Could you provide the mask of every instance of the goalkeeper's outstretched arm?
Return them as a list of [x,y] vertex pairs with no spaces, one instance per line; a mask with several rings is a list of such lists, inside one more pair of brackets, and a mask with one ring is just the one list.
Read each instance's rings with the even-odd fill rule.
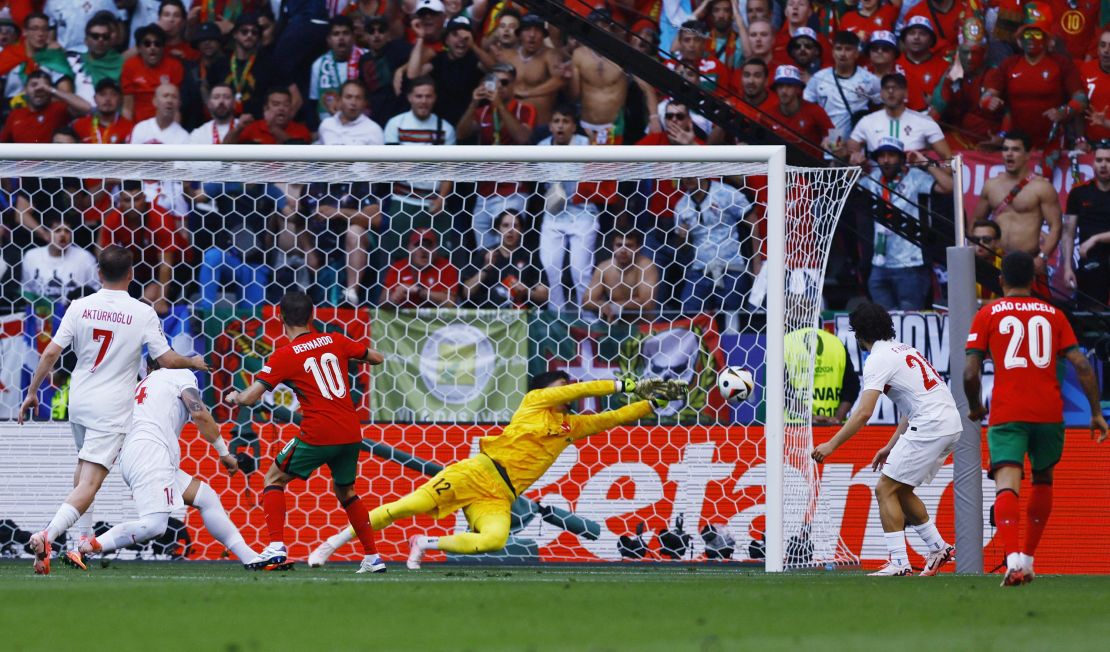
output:
[[571,437],[575,440],[602,432],[613,427],[637,421],[652,413],[652,400],[642,400],[622,407],[618,409],[591,415],[576,415],[568,416],[567,420],[571,427]]
[[606,396],[623,390],[624,386],[623,381],[605,380],[572,383],[565,385],[534,390],[527,393],[521,406],[546,408],[566,404],[584,398]]

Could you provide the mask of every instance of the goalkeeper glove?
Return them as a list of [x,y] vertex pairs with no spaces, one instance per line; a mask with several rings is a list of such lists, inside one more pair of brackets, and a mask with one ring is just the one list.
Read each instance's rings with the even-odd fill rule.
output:
[[642,399],[650,400],[654,399],[675,400],[683,398],[688,390],[688,384],[677,379],[667,380],[652,378],[638,380],[631,376],[627,376],[619,381],[618,391],[634,394]]

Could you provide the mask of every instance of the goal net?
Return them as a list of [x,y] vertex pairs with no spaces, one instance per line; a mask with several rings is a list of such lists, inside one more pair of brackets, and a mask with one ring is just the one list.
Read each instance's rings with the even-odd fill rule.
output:
[[[689,383],[689,395],[637,424],[618,427],[568,446],[550,469],[513,504],[512,533],[505,551],[478,559],[503,561],[714,560],[765,563],[768,570],[853,561],[823,503],[818,472],[810,459],[813,363],[824,273],[833,232],[858,169],[788,169],[781,147],[496,147],[356,148],[162,146],[0,147],[0,173],[11,201],[2,233],[5,330],[0,419],[13,419],[33,367],[70,300],[97,287],[93,254],[112,243],[132,248],[137,262],[132,293],[153,302],[178,353],[208,353],[213,371],[201,379],[207,401],[248,471],[229,478],[190,425],[182,438],[182,470],[211,484],[250,545],[263,546],[266,536],[260,499],[265,471],[283,444],[298,433],[298,397],[281,385],[253,409],[230,410],[218,403],[221,394],[248,386],[283,336],[274,305],[290,287],[307,291],[316,305],[314,329],[343,331],[384,353],[383,366],[350,370],[350,396],[363,420],[364,449],[356,489],[371,507],[410,493],[443,466],[477,453],[477,439],[500,432],[538,372],[561,370],[577,381],[623,376],[679,378]],[[70,485],[75,450],[65,422],[71,358],[42,387],[34,426],[0,425],[0,554],[24,555],[21,540],[48,520]],[[299,560],[346,524],[325,469],[287,490],[291,558]],[[218,559],[228,554],[204,529],[198,513],[173,514],[180,527],[160,542],[118,555]],[[466,530],[462,512],[444,519],[414,518],[379,532],[379,548],[387,559],[404,559],[409,536]],[[121,477],[113,472],[92,509],[99,530],[136,515]],[[748,401],[727,405],[715,389],[718,371],[732,364],[750,369],[758,380]],[[615,409],[632,399],[617,395],[578,403],[579,414]],[[337,550],[332,560],[356,559],[356,545]]]

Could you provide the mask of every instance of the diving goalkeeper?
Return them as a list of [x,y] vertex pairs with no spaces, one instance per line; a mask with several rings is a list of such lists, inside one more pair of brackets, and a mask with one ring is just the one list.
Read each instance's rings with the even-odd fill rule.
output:
[[[462,508],[469,525],[469,532],[440,537],[413,536],[406,567],[419,570],[424,553],[430,549],[469,555],[497,551],[505,546],[510,532],[511,506],[515,499],[541,477],[569,444],[618,425],[636,421],[650,414],[655,406],[681,398],[689,388],[680,380],[637,379],[606,380],[572,383],[564,371],[542,373],[531,380],[528,392],[509,423],[500,434],[479,439],[480,453],[465,460],[449,465],[409,495],[370,511],[372,530],[380,530],[400,519],[427,513],[437,519],[447,517]],[[643,399],[618,409],[593,415],[569,415],[570,404],[582,398],[606,396],[618,392],[632,393]],[[330,538],[309,556],[309,565],[322,565],[337,548],[355,537],[352,527]]]

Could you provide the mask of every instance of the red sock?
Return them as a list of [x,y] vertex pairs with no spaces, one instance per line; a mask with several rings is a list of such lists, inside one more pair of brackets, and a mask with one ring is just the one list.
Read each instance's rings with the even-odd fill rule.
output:
[[262,502],[265,513],[266,521],[270,539],[270,543],[283,543],[286,517],[286,505],[283,486],[271,485],[265,488],[262,494]]
[[374,538],[374,533],[370,523],[368,510],[359,498],[355,496],[346,502],[343,506],[353,527],[366,555],[377,554]]
[[1052,510],[1053,484],[1033,484],[1027,507],[1027,515],[1028,521],[1025,539],[1025,546],[1023,552],[1032,557],[1038,545]]
[[996,499],[994,508],[999,537],[1002,542],[1005,554],[1015,553],[1020,551],[1018,544],[1019,534],[1019,502],[1017,493],[1009,489],[1003,489],[996,494]]

